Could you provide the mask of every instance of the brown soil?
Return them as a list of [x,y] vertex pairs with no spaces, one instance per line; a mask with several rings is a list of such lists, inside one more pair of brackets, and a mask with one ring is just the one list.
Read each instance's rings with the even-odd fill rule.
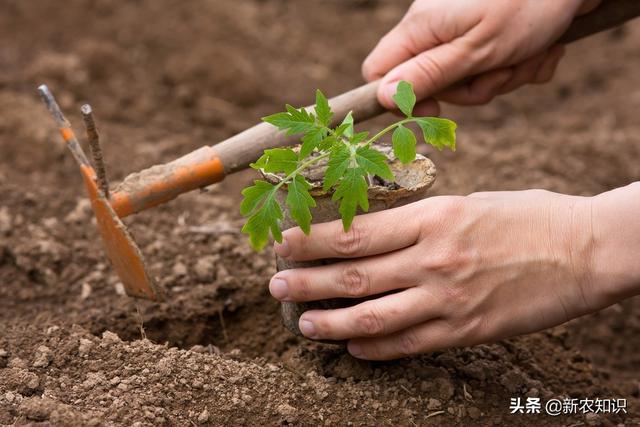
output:
[[[398,362],[368,363],[353,360],[343,349],[299,340],[280,325],[278,305],[268,295],[266,285],[275,268],[271,250],[255,255],[240,232],[239,189],[255,176],[249,172],[126,220],[149,262],[152,273],[170,296],[167,303],[137,302],[127,298],[103,255],[77,170],[34,91],[38,83],[48,83],[75,126],[80,124],[79,105],[90,99],[95,110],[113,183],[130,172],[161,162],[232,135],[288,103],[309,104],[316,86],[333,95],[360,83],[359,64],[378,38],[398,20],[409,2],[253,0],[239,2],[146,0],[126,2],[76,0],[28,2],[7,0],[0,3],[0,381],[0,424],[107,425],[272,424],[335,425],[632,425],[640,423],[640,302],[637,298],[550,331],[467,349],[454,349]],[[429,153],[440,173],[432,194],[464,194],[480,190],[542,188],[576,194],[594,194],[640,179],[639,77],[637,72],[639,24],[571,46],[554,84],[526,89],[481,108],[446,110],[460,125],[458,153]],[[613,397],[630,399],[628,415],[561,418],[509,414],[509,397]]]

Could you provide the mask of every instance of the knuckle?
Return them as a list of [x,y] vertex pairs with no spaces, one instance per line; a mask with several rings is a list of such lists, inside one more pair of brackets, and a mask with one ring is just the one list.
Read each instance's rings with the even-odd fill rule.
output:
[[414,331],[409,330],[399,335],[398,351],[404,356],[410,356],[419,353],[420,347],[420,341],[417,335]]
[[457,197],[444,197],[440,202],[438,213],[440,217],[450,220],[452,218],[457,218],[461,217],[465,207],[465,201],[464,197]]
[[439,88],[441,82],[445,81],[445,74],[441,65],[429,55],[425,54],[416,57],[415,63],[418,68],[421,75],[427,86],[431,88]]
[[442,298],[445,305],[456,311],[462,312],[467,311],[463,308],[465,308],[470,298],[469,294],[465,288],[466,287],[456,285],[446,286],[441,289],[443,294]]
[[489,336],[489,326],[486,317],[478,315],[474,315],[472,316],[466,316],[456,321],[451,323],[452,333],[456,336],[459,345],[475,345],[486,341]]
[[332,248],[338,256],[349,257],[355,255],[364,249],[365,243],[365,235],[364,231],[358,224],[354,222],[346,233],[341,228],[337,231],[337,235],[332,240]]
[[341,281],[342,289],[345,295],[351,297],[361,297],[369,294],[369,281],[367,276],[363,270],[357,266],[357,264],[353,262],[347,262],[342,269]]
[[303,255],[308,252],[309,246],[309,239],[307,239],[305,234],[300,229],[296,227],[285,231],[283,235],[286,239],[287,243],[290,245],[293,250],[293,256],[294,260],[297,256]]
[[308,276],[303,273],[299,273],[290,279],[292,296],[296,299],[305,301],[311,299],[312,295],[312,286]]
[[372,307],[367,307],[362,309],[361,309],[356,318],[357,327],[361,333],[367,336],[371,336],[384,335],[385,329],[384,317],[382,315],[378,310]]

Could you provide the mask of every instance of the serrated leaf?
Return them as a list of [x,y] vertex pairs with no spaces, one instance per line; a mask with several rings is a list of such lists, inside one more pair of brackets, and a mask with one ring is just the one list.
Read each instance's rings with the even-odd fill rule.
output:
[[368,137],[369,133],[370,132],[365,131],[354,134],[350,141],[351,144],[356,145],[364,141]]
[[288,135],[303,133],[315,127],[315,117],[303,108],[297,109],[288,104],[286,106],[287,112],[283,112],[264,117],[262,120],[275,126],[282,130],[286,130]]
[[260,169],[270,173],[280,173],[291,174],[298,166],[298,156],[291,148],[276,148],[264,150],[264,154],[254,163],[249,166],[255,169]]
[[358,165],[369,175],[376,175],[383,179],[390,181],[394,181],[394,176],[387,163],[387,157],[379,151],[368,147],[361,147],[356,150],[356,160]]
[[296,175],[294,179],[288,184],[288,193],[285,201],[289,208],[289,212],[291,216],[301,228],[304,233],[308,235],[310,232],[310,227],[312,216],[310,210],[311,207],[315,207],[316,203],[312,196],[308,193],[311,186],[301,175]]
[[264,248],[268,241],[270,232],[276,241],[282,242],[282,236],[279,221],[283,219],[283,215],[280,207],[275,198],[275,190],[272,190],[261,198],[262,206],[250,216],[242,228],[242,232],[249,235],[250,239],[250,243],[253,248],[258,251]]
[[345,117],[342,122],[340,126],[336,130],[336,132],[340,131],[339,135],[343,135],[347,137],[347,138],[351,138],[354,134],[354,121],[353,116],[351,110]]
[[318,146],[319,151],[330,151],[333,147],[338,141],[335,136],[331,135],[330,135],[325,138],[322,141]]
[[348,148],[343,145],[345,144],[340,144],[332,149],[328,162],[324,177],[323,186],[324,191],[327,191],[341,179],[350,163],[351,159],[351,154]]
[[332,200],[340,202],[339,211],[341,215],[344,230],[348,232],[359,205],[364,212],[368,211],[369,207],[367,190],[368,186],[365,177],[366,173],[363,169],[359,168],[348,168],[345,174],[333,195]]
[[302,143],[299,154],[299,159],[306,158],[323,141],[327,133],[326,129],[318,127],[307,132],[301,139]]
[[262,180],[254,180],[254,185],[243,189],[241,193],[244,197],[240,205],[240,212],[243,216],[247,216],[251,214],[262,201],[273,191],[274,187],[272,184]]
[[413,132],[403,125],[399,125],[393,133],[392,138],[393,150],[396,157],[404,164],[412,163],[416,156],[416,138]]
[[414,107],[416,103],[416,96],[413,90],[411,83],[404,81],[400,81],[398,84],[396,93],[393,97],[394,102],[398,107],[407,117],[412,117]]
[[446,147],[450,148],[454,152],[456,148],[456,135],[455,131],[457,126],[456,123],[450,120],[436,117],[417,118],[416,120],[422,131],[425,142],[434,146],[439,150],[441,150]]
[[327,99],[322,92],[318,89],[316,92],[316,99],[315,110],[318,121],[323,125],[328,127],[330,125],[333,114],[330,107]]

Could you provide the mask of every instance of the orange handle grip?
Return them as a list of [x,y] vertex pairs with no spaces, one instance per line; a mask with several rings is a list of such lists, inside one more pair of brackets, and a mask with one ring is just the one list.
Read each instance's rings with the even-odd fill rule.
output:
[[131,175],[112,192],[110,202],[114,210],[119,217],[124,217],[166,202],[175,198],[181,194],[189,191],[204,187],[222,180],[225,176],[224,165],[212,147],[203,147],[168,164],[154,166],[138,173]]

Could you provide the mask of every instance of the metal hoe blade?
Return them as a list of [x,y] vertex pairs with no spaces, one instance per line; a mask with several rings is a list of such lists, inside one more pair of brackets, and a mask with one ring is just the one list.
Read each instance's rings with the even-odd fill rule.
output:
[[77,140],[69,122],[65,118],[51,93],[46,85],[42,85],[37,89],[56,123],[63,138],[74,157],[80,169],[86,189],[88,193],[107,255],[123,284],[126,292],[129,296],[157,301],[164,300],[163,296],[147,272],[142,254],[123,223],[116,214],[102,190],[98,188],[96,173]]

